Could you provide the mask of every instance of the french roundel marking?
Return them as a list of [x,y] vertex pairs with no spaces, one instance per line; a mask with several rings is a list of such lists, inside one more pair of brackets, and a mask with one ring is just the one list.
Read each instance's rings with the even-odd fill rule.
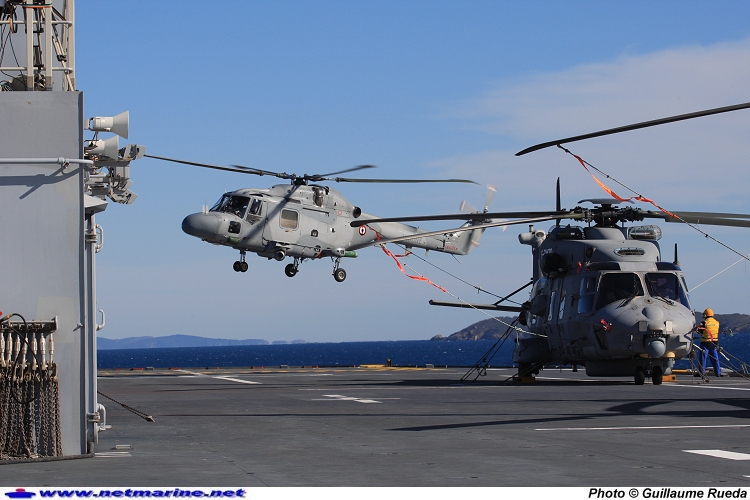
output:
[[358,230],[359,234],[362,236],[364,236],[365,235],[367,230],[366,227],[367,226],[360,226]]

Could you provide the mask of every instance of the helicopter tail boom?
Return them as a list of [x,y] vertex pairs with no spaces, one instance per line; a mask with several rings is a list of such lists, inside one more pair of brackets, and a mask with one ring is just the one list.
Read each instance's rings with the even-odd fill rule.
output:
[[[467,255],[478,243],[486,227],[478,222],[473,221],[466,223],[459,228],[447,230],[429,232],[414,227],[399,223],[380,223],[370,224],[369,227],[377,232],[379,236],[377,240],[350,246],[349,249],[357,249],[387,243],[399,243],[410,248],[418,248],[459,255]],[[476,229],[470,229],[476,225],[481,225]]]

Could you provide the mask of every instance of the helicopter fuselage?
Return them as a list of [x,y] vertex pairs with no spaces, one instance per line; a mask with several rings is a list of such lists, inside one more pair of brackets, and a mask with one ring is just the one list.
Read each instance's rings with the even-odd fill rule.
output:
[[483,230],[427,236],[420,236],[424,231],[409,225],[397,223],[373,223],[354,228],[349,223],[356,218],[364,220],[375,217],[363,213],[337,191],[326,186],[284,184],[265,189],[242,189],[227,193],[210,209],[187,216],[182,223],[183,232],[213,244],[228,246],[240,251],[243,257],[245,252],[251,252],[260,256],[281,261],[288,257],[295,258],[293,275],[300,260],[330,257],[338,261],[345,257],[357,257],[352,247],[360,248],[371,242],[413,235],[415,237],[401,242],[406,246],[462,255],[468,253],[477,242]]
[[548,234],[543,231],[535,230],[519,235],[520,242],[531,246],[534,263],[534,284],[521,316],[531,334],[518,340],[513,360],[526,369],[551,363],[582,364],[590,376],[635,376],[637,383],[642,383],[647,373],[658,379],[670,373],[675,360],[687,357],[692,350],[692,333],[695,322],[683,273],[676,263],[662,261],[658,240],[662,231],[656,226],[643,226],[627,228],[594,226],[585,228],[568,226],[552,228]]

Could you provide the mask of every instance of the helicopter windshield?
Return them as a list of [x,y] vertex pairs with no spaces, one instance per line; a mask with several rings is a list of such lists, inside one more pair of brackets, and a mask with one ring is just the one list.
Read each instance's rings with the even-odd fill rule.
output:
[[599,293],[596,310],[617,301],[631,299],[637,296],[643,296],[644,292],[640,278],[636,273],[619,273],[615,272],[602,275],[599,286]]
[[684,290],[677,275],[673,273],[662,272],[656,273],[646,273],[646,282],[649,294],[653,297],[661,298],[678,301],[688,308],[690,307],[687,295]]
[[250,201],[249,197],[224,194],[220,200],[210,209],[210,211],[217,212],[228,213],[236,215],[239,217],[244,217],[246,211]]

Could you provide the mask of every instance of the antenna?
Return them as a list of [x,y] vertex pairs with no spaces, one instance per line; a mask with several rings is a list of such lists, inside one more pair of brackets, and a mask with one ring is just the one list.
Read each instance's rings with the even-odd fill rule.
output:
[[[559,212],[561,211],[561,202],[560,183],[560,179],[558,176],[556,184],[556,211]],[[556,219],[556,227],[560,227],[560,219]]]
[[[0,24],[12,26],[8,37],[13,36],[13,42],[19,66],[0,66],[0,72],[10,76],[8,84],[15,91],[43,91],[52,90],[75,91],[75,2],[71,0],[64,1],[61,12],[54,8],[51,2],[41,2],[26,0],[12,2],[0,1]],[[57,77],[58,81],[54,82],[53,73],[62,73],[62,78]],[[22,24],[23,30],[18,29]]]

